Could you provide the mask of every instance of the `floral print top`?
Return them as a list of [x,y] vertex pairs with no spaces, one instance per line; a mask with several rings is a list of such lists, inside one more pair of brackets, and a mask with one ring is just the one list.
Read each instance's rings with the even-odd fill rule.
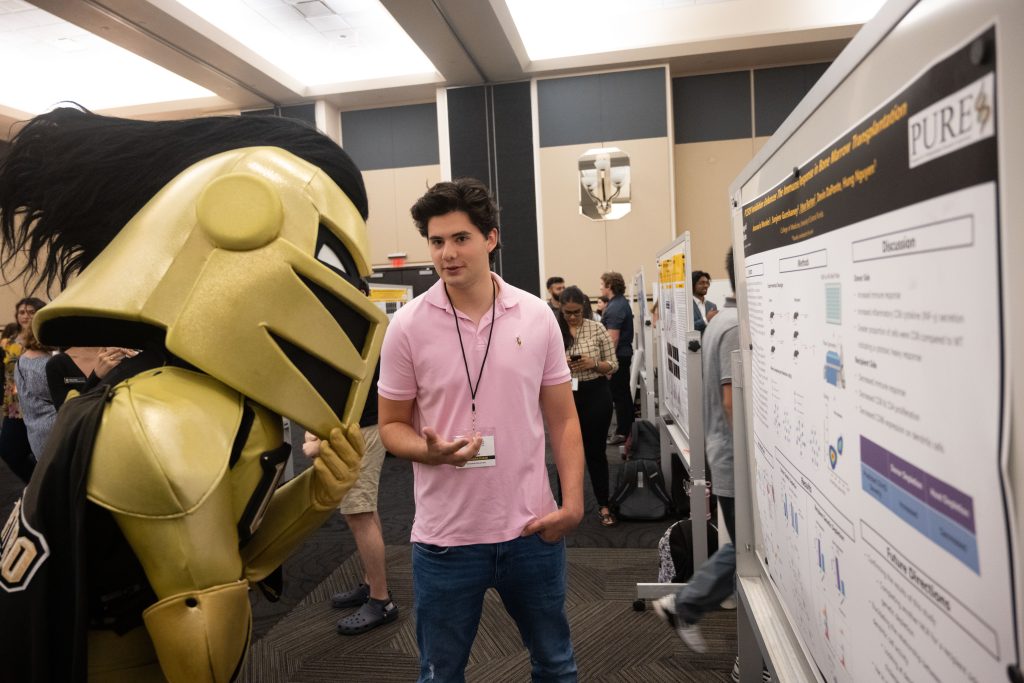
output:
[[15,339],[12,339],[2,346],[4,377],[3,406],[3,416],[18,419],[22,419],[21,411],[14,379],[14,374],[18,359],[24,351],[23,345]]

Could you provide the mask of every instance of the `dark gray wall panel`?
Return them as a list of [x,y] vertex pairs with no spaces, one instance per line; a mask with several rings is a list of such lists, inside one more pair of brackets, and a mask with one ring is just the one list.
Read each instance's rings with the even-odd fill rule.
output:
[[310,103],[304,104],[270,108],[257,110],[252,110],[241,112],[242,116],[255,115],[280,116],[280,117],[296,119],[307,123],[316,128],[315,104]]
[[533,148],[532,115],[530,85],[524,82],[494,86],[492,95],[495,127],[496,191],[501,211],[502,241],[503,245],[500,255],[501,275],[510,284],[530,292],[536,292],[540,276],[539,264]]
[[673,79],[673,112],[675,144],[746,138],[752,135],[751,113],[750,70],[734,72],[677,78]]
[[603,140],[601,120],[601,94],[600,75],[539,80],[537,86],[540,147],[597,142]]
[[665,73],[662,68],[584,76],[538,80],[538,109],[541,147],[594,143],[609,141],[663,137],[667,134],[666,111]]
[[755,109],[755,135],[760,136],[771,136],[829,66],[829,62],[816,64],[755,70],[754,75]]
[[667,129],[666,74],[663,68],[601,74],[603,140],[621,140],[666,137]]
[[362,171],[439,164],[439,158],[436,105],[432,104],[417,105],[345,112],[341,114],[342,138],[345,149],[353,158]]
[[539,272],[530,85],[524,82],[490,86],[480,86],[448,89],[447,94],[449,137],[452,177],[474,177],[486,183],[499,203],[502,246],[495,268],[502,278],[514,286],[536,294],[538,288]]
[[485,85],[476,87],[455,88],[447,90],[448,130],[452,178],[467,177],[476,178],[490,185],[489,146],[489,134],[488,89]]
[[305,104],[280,107],[280,116],[287,118],[291,118],[303,121],[315,127],[316,123],[315,104]]

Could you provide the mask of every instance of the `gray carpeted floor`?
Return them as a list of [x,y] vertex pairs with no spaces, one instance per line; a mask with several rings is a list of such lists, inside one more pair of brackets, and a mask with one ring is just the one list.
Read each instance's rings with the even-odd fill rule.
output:
[[[570,548],[567,606],[581,681],[727,681],[735,653],[735,612],[722,611],[709,615],[701,624],[709,646],[709,654],[697,655],[688,651],[676,635],[650,611],[634,612],[635,584],[657,561],[656,550],[616,548]],[[418,673],[415,623],[411,613],[412,589],[409,545],[388,547],[388,564],[393,596],[402,611],[397,621],[360,636],[343,637],[335,633],[335,622],[355,609],[335,610],[329,604],[330,595],[359,581],[361,571],[355,557],[346,560],[252,647],[243,680],[255,683],[321,683],[343,681],[414,681]],[[485,600],[484,613],[466,674],[468,682],[529,681],[530,663],[515,626],[505,612],[499,598],[492,590]]]

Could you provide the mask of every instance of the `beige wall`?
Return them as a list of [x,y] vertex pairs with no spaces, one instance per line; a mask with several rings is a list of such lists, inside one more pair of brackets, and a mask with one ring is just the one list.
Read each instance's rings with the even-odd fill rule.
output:
[[[654,273],[656,252],[672,240],[671,212],[672,190],[669,178],[670,146],[667,137],[556,147],[540,148],[540,184],[539,211],[542,227],[543,258],[541,280],[556,274],[564,277],[567,284],[575,284],[592,297],[597,297],[600,275],[607,270],[620,271],[628,282],[639,267],[644,265],[648,274]],[[618,147],[630,156],[631,174],[632,211],[618,221],[593,221],[579,214],[578,206],[579,190],[577,159],[588,149],[602,146]],[[543,290],[543,283],[538,283],[538,294]]]
[[690,231],[694,269],[709,271],[713,280],[726,279],[724,257],[731,243],[731,215],[728,192],[730,185],[769,138],[761,137],[674,145],[676,223],[676,235]]
[[390,265],[386,255],[397,252],[406,252],[408,263],[430,263],[430,258],[425,239],[416,231],[409,212],[413,203],[426,192],[427,188],[440,180],[440,165],[364,171],[363,175],[369,202],[368,230],[370,239],[371,261],[374,266]]

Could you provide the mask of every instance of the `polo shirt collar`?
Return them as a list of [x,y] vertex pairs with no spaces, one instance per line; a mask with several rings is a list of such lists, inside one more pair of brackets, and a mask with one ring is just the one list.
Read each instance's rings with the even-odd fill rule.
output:
[[[500,316],[504,311],[519,304],[521,297],[518,291],[504,282],[493,270],[490,274],[492,279],[498,285],[498,295],[496,305],[496,316]],[[445,291],[443,280],[439,279],[423,296],[426,302],[451,314],[452,308]]]

